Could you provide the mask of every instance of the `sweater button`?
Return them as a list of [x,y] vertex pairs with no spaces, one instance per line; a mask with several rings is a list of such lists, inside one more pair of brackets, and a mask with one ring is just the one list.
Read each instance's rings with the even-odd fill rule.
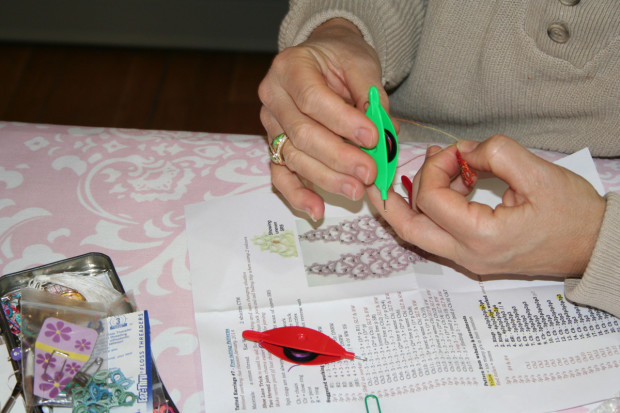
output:
[[547,29],[547,33],[550,39],[555,42],[562,44],[567,42],[570,36],[569,30],[565,24],[560,22],[556,22],[549,25]]
[[567,6],[574,6],[581,2],[579,1],[581,0],[560,0],[560,3]]

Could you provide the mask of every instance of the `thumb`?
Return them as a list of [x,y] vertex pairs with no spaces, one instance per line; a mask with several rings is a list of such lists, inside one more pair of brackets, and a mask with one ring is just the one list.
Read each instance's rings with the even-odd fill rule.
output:
[[494,175],[508,184],[513,191],[526,195],[537,189],[533,186],[540,181],[539,170],[546,162],[512,139],[502,135],[496,135],[482,142],[467,141],[463,140],[458,142],[457,146],[463,157],[471,167],[479,171],[490,172]]

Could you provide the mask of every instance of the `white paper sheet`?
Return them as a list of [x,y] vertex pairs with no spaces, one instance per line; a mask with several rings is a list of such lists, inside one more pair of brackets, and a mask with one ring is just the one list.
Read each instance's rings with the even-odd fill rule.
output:
[[[272,194],[252,194],[219,199],[185,207],[196,319],[201,349],[206,410],[221,412],[240,410],[320,412],[363,412],[365,395],[377,395],[383,412],[420,411],[491,411],[514,412],[554,411],[606,399],[620,389],[620,320],[605,313],[573,305],[564,299],[562,282],[489,277],[486,281],[425,259],[413,250],[402,248],[389,231],[370,218],[372,213],[363,203],[329,204],[324,222],[317,227],[294,215],[279,198]],[[278,359],[259,346],[240,337],[245,329],[261,331],[294,324],[322,331],[365,360],[344,360],[322,366],[297,366]],[[588,151],[577,153],[565,162],[580,174],[598,178]],[[494,205],[499,195],[496,184],[481,182],[472,199]]]

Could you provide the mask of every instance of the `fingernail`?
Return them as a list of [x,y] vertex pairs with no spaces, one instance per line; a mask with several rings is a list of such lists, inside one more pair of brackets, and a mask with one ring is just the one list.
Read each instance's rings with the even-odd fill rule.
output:
[[317,219],[316,219],[312,210],[308,208],[309,209],[305,209],[306,214],[311,218],[313,222],[317,222]]
[[348,198],[352,200],[355,200],[356,190],[354,186],[348,183],[344,183],[341,187],[341,192]]
[[441,151],[442,149],[443,148],[433,145],[428,145],[426,151],[426,157],[429,157]]
[[366,148],[370,148],[375,146],[372,136],[372,132],[368,129],[364,128],[359,128],[355,130],[355,137],[361,144],[363,146]]
[[365,185],[369,185],[368,179],[369,181],[369,170],[364,166],[359,166],[355,168],[355,176],[362,181]]
[[462,153],[467,153],[473,151],[480,143],[481,142],[466,140],[459,140],[456,144],[457,149]]

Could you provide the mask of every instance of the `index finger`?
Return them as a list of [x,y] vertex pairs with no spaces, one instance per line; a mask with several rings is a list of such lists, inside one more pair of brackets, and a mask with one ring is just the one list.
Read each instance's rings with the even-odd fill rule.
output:
[[[366,147],[374,147],[378,139],[378,132],[374,124],[363,112],[363,108],[356,108],[346,100],[352,100],[352,96],[367,95],[369,87],[375,83],[370,78],[365,81],[358,81],[351,84],[342,84],[340,94],[336,93],[327,83],[323,75],[315,67],[301,66],[293,75],[286,77],[283,81],[283,87],[288,92],[295,104],[301,112],[323,125],[337,135],[342,136],[358,145]],[[358,90],[363,83],[365,90]]]
[[432,254],[442,256],[446,256],[448,251],[452,251],[456,249],[456,242],[453,237],[426,216],[411,209],[407,201],[390,189],[384,210],[380,190],[374,185],[367,188],[367,192],[370,200],[377,210],[396,232],[400,238]]

